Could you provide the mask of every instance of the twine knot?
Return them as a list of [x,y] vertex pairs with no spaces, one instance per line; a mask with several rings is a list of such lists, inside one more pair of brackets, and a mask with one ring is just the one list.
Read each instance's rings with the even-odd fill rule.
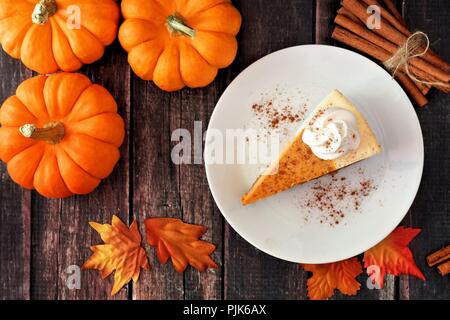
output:
[[424,32],[418,31],[409,36],[403,45],[400,46],[395,54],[390,58],[386,61],[383,64],[388,71],[389,71],[394,78],[399,70],[403,70],[413,81],[427,85],[433,86],[437,85],[440,86],[447,87],[450,85],[448,83],[440,82],[441,81],[431,82],[425,81],[414,76],[410,70],[409,65],[409,60],[411,59],[420,57],[426,54],[430,48],[430,43],[429,38]]

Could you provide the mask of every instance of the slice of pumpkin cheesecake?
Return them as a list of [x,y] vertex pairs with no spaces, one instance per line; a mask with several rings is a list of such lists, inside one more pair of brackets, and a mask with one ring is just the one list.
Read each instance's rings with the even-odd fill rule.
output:
[[378,154],[382,150],[376,138],[364,117],[352,103],[341,93],[337,90],[333,90],[315,109],[302,125],[293,139],[289,142],[276,161],[274,161],[256,181],[247,193],[240,199],[244,206],[278,193],[297,185],[307,182]]

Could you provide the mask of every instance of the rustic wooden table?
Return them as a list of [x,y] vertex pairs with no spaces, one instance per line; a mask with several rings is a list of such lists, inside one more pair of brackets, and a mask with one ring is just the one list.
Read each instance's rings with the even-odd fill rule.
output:
[[[163,92],[150,83],[138,79],[129,68],[125,52],[117,42],[107,49],[106,55],[100,61],[81,70],[93,80],[109,89],[117,99],[122,116],[126,119],[128,137],[122,149],[122,158],[114,173],[92,195],[61,200],[47,200],[33,192],[25,191],[10,181],[4,163],[0,167],[0,299],[110,299],[112,279],[102,281],[97,271],[83,271],[80,290],[70,290],[65,286],[66,268],[70,265],[81,265],[91,254],[88,246],[102,242],[99,237],[88,225],[88,221],[110,222],[114,213],[127,222],[136,217],[142,230],[144,219],[153,216],[168,216],[181,218],[185,221],[204,225],[209,228],[206,238],[218,246],[213,258],[220,264],[220,269],[201,273],[190,268],[183,274],[177,274],[172,266],[158,264],[152,251],[151,256],[152,272],[142,272],[139,283],[130,285],[116,295],[114,299],[306,299],[306,274],[295,264],[275,259],[257,250],[245,241],[224,221],[211,196],[202,164],[175,166],[170,160],[172,130],[179,128],[193,129],[194,121],[202,121],[205,129],[218,99],[230,81],[249,64],[269,53],[290,46],[315,43],[334,44],[330,37],[333,17],[339,5],[339,0],[240,0],[234,2],[243,15],[243,25],[239,37],[239,54],[232,67],[222,71],[211,86],[198,90],[184,90],[171,94]],[[450,242],[450,118],[450,96],[433,91],[428,108],[417,110],[422,126],[425,142],[425,165],[422,183],[419,193],[403,224],[422,228],[423,232],[411,245],[418,264],[427,278],[427,282],[408,277],[388,277],[387,284],[383,290],[370,290],[364,287],[354,299],[450,299],[450,277],[443,278],[425,265],[425,255]],[[434,47],[446,60],[450,60],[450,46],[448,42],[450,31],[450,4],[448,0],[406,0],[397,2],[410,25],[427,32],[435,43]],[[0,97],[2,101],[14,93],[18,83],[34,75],[22,65],[2,52],[0,58]],[[337,293],[335,299],[348,299]]]

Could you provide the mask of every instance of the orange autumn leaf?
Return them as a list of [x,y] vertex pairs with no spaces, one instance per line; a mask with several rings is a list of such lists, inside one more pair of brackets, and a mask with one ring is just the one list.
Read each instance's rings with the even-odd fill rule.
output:
[[323,264],[305,264],[301,265],[305,270],[313,273],[307,282],[308,292],[308,297],[312,300],[320,300],[329,298],[333,296],[336,288],[342,293],[349,296],[356,295],[361,285],[355,278],[362,273],[362,268],[361,264],[357,258],[352,258],[346,260],[333,263]]
[[[384,288],[384,282],[385,274],[399,275],[404,274],[416,276],[420,279],[425,280],[424,276],[415,263],[412,253],[408,247],[409,243],[421,232],[421,229],[398,227],[385,239],[374,247],[365,252],[363,259],[365,268],[369,268],[368,272],[372,279],[380,288]],[[375,270],[379,270],[379,274],[374,274]]]
[[148,244],[157,248],[157,255],[160,262],[164,265],[170,257],[176,270],[181,273],[187,268],[188,264],[201,272],[208,268],[218,268],[217,264],[212,260],[210,256],[216,248],[213,244],[198,239],[206,232],[207,228],[202,226],[187,224],[178,219],[170,218],[150,218],[145,221]]
[[115,295],[118,291],[132,279],[137,282],[140,272],[140,268],[149,269],[148,259],[144,250],[141,246],[141,237],[135,219],[129,228],[116,216],[114,215],[112,219],[112,224],[101,224],[94,222],[89,222],[90,226],[98,232],[105,244],[90,247],[93,252],[92,256],[84,263],[83,269],[95,269],[100,270],[102,279],[106,279],[115,269],[114,280],[114,285],[112,289],[111,295]]

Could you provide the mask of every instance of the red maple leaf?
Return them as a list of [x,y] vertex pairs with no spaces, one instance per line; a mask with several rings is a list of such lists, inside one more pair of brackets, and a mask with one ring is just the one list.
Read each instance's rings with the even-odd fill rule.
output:
[[384,288],[384,282],[385,274],[399,275],[403,274],[412,275],[420,279],[425,280],[425,277],[415,263],[412,253],[408,247],[409,243],[421,232],[421,229],[417,229],[402,227],[398,227],[386,238],[374,247],[365,252],[363,259],[365,268],[368,268],[368,273],[374,283],[376,283],[380,288]]
[[145,220],[147,239],[149,244],[157,248],[157,256],[162,264],[166,263],[170,256],[175,269],[179,272],[183,272],[186,268],[188,264],[200,271],[203,271],[208,268],[218,268],[217,264],[212,260],[210,256],[216,248],[213,244],[198,239],[207,231],[206,227],[184,223],[180,219],[166,218],[151,218]]

